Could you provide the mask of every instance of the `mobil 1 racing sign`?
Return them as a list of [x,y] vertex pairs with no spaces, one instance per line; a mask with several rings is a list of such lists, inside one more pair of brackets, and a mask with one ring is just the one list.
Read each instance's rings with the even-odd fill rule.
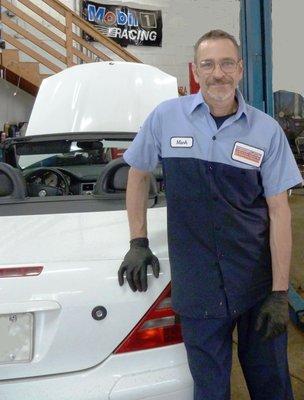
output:
[[[162,40],[162,16],[160,10],[147,10],[131,8],[126,6],[110,5],[106,5],[90,1],[83,0],[82,12],[84,19],[93,24],[95,28],[105,35],[111,38],[121,45],[126,46],[129,44],[133,45],[150,46],[161,46]],[[85,35],[86,40],[93,40],[89,36]]]

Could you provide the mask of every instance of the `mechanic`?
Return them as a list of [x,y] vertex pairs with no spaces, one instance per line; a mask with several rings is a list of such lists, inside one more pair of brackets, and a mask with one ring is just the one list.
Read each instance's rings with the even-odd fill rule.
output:
[[162,160],[167,203],[168,239],[172,281],[172,301],[174,310],[181,316],[181,325],[191,373],[194,380],[194,400],[230,400],[230,380],[232,349],[232,332],[236,325],[238,330],[238,355],[252,400],[293,400],[287,360],[288,287],[291,250],[291,218],[287,195],[288,189],[303,181],[283,131],[274,119],[246,103],[237,87],[243,75],[243,64],[239,54],[239,47],[234,37],[222,30],[213,30],[202,36],[195,45],[193,72],[201,90],[196,94],[166,101],[157,106],[146,120],[129,149],[124,154],[124,159],[130,166],[127,191],[127,206],[131,235],[130,248],[118,272],[120,286],[124,281],[124,273],[132,290],[146,291],[147,287],[147,266],[151,264],[155,277],[159,275],[159,264],[149,247],[146,218],[149,174]]

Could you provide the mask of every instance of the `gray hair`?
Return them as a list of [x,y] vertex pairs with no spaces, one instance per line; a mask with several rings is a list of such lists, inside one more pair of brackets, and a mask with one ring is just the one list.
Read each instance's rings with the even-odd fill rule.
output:
[[196,65],[197,61],[197,52],[198,48],[202,42],[208,40],[227,39],[231,41],[234,45],[236,49],[239,56],[240,56],[240,47],[237,42],[234,36],[222,30],[218,29],[214,30],[212,30],[206,33],[198,39],[198,40],[194,46],[194,62]]

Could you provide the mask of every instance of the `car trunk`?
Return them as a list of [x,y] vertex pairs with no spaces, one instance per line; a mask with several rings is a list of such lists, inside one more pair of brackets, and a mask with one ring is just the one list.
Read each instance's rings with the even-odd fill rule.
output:
[[[152,251],[159,257],[161,265],[161,274],[158,280],[150,275],[148,280],[149,288],[145,293],[133,293],[126,284],[120,288],[117,279],[117,271],[124,255],[128,249],[129,230],[125,211],[113,211],[1,217],[0,311],[0,380],[65,373],[89,368],[103,362],[125,338],[163,291],[170,279],[166,240],[166,208],[154,208],[149,210],[149,234]],[[15,268],[44,267],[39,275],[19,276],[9,276],[23,271]],[[103,307],[96,317],[107,315],[102,319],[94,319],[91,312],[97,307]]]

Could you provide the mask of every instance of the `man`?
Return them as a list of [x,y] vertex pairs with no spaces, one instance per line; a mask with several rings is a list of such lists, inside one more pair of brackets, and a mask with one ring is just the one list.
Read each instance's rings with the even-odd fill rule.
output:
[[203,35],[196,44],[193,71],[200,88],[198,94],[167,101],[159,105],[149,116],[124,157],[126,162],[131,165],[127,191],[127,205],[131,235],[131,246],[119,270],[119,281],[122,285],[125,271],[131,289],[142,291],[147,289],[146,267],[151,263],[155,277],[159,271],[158,261],[148,246],[146,219],[148,180],[149,172],[162,160],[166,189],[168,216],[168,241],[172,280],[172,298],[174,309],[181,317],[182,330],[190,368],[194,381],[194,400],[230,400],[230,378],[233,328],[238,327],[238,354],[252,400],[293,400],[288,368],[286,324],[288,320],[288,301],[287,296],[291,250],[291,219],[286,190],[303,181],[284,134],[276,121],[262,112],[246,104],[237,87],[243,73],[243,65],[239,55],[239,47],[234,37],[223,31],[215,30]]

